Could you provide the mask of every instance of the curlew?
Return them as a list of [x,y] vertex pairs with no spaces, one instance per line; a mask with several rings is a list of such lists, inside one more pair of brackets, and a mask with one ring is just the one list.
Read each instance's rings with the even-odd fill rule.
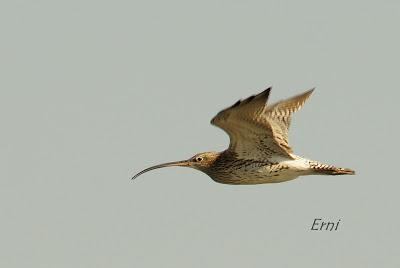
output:
[[187,160],[165,163],[150,167],[136,174],[132,179],[136,178],[140,175],[151,170],[166,167],[177,166],[193,168],[203,172],[217,182],[228,184],[251,184],[274,183],[288,181],[303,175],[352,175],[356,173],[352,170],[347,168],[341,168],[325,164],[295,155],[288,143],[288,132],[292,114],[301,108],[314,89],[309,90],[299,95],[283,100],[271,105],[267,105],[267,101],[270,94],[271,87],[260,93],[238,101],[233,105],[221,111],[211,120],[212,124],[222,129],[229,135],[230,141],[229,148],[221,152],[206,152],[197,154]]

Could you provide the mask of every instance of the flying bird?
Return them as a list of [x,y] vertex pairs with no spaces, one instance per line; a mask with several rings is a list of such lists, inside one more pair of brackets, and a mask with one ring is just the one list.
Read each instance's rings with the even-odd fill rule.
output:
[[197,154],[187,160],[165,163],[150,167],[136,174],[132,179],[136,178],[146,172],[159,168],[177,166],[193,168],[203,172],[217,182],[227,184],[251,184],[274,183],[289,181],[303,175],[354,175],[356,171],[346,168],[342,168],[329,165],[295,155],[289,145],[288,134],[292,114],[299,110],[315,89],[309,90],[299,95],[283,100],[271,105],[267,105],[271,87],[262,92],[239,101],[218,113],[211,121],[212,124],[222,129],[229,135],[230,141],[229,148],[221,152],[205,152]]

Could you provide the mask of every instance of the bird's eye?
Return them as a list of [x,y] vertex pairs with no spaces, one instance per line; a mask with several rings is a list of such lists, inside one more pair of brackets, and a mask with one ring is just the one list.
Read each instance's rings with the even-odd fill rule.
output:
[[204,159],[201,157],[196,157],[195,161],[196,159],[196,162],[200,162]]

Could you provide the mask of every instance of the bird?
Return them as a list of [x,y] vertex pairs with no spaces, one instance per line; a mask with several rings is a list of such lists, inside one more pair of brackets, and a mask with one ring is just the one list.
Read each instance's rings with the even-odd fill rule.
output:
[[132,177],[134,179],[146,172],[160,168],[176,166],[193,168],[202,172],[218,183],[237,185],[243,185],[286,182],[304,175],[354,175],[355,171],[351,169],[338,167],[295,155],[288,141],[288,132],[292,115],[300,109],[313,92],[315,87],[300,94],[277,102],[271,105],[267,105],[271,90],[271,86],[260,93],[238,101],[231,106],[221,111],[211,120],[211,124],[220,128],[226,132],[230,139],[229,147],[221,152],[207,152],[199,153],[186,160],[165,163],[146,168]]

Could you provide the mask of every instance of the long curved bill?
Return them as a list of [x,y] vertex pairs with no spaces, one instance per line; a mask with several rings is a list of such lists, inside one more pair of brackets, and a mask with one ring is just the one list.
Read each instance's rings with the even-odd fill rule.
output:
[[165,163],[153,166],[143,170],[132,177],[132,180],[136,179],[136,178],[144,173],[145,173],[152,170],[166,167],[177,166],[181,166],[185,167],[190,166],[190,161],[188,160],[184,160],[182,161],[178,161]]

